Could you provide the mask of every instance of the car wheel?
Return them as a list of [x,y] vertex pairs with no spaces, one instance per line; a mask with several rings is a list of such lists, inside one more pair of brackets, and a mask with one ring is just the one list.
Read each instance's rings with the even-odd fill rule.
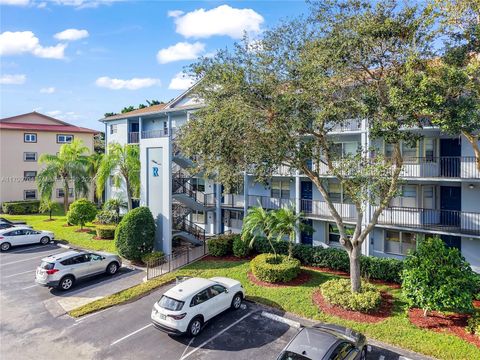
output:
[[45,245],[46,245],[50,242],[50,238],[46,236],[44,238],[43,236],[40,240],[40,244]]
[[60,280],[59,286],[60,290],[65,291],[69,290],[73,285],[74,281],[74,278],[71,276],[66,276]]
[[232,309],[237,310],[240,308],[242,301],[242,296],[239,292],[238,294],[236,294],[232,300],[231,307]]
[[118,264],[119,263],[113,262],[107,266],[107,272],[109,275],[113,275],[117,272],[119,267]]
[[3,242],[5,243],[2,243],[0,247],[1,251],[8,251],[10,249],[11,245],[11,244],[7,242]]
[[202,328],[203,323],[201,319],[201,318],[198,317],[193,319],[192,320],[189,324],[188,329],[188,334],[193,337],[198,335],[200,332]]

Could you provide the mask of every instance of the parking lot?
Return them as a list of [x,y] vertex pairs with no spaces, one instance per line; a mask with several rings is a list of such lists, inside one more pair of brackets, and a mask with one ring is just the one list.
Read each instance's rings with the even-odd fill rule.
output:
[[[43,256],[67,251],[52,244],[45,247],[34,246],[14,249],[10,252],[0,254],[1,293],[0,318],[2,332],[0,359],[64,359],[68,357],[72,359],[223,359],[275,359],[278,354],[297,332],[297,327],[262,316],[262,312],[277,312],[274,310],[246,301],[240,310],[225,312],[206,324],[202,333],[195,338],[169,336],[150,325],[150,314],[152,306],[171,285],[162,288],[134,302],[111,308],[77,319],[70,318],[59,303],[68,305],[68,301],[77,302],[84,298],[94,298],[114,289],[145,275],[132,270],[124,269],[113,277],[104,276],[78,284],[72,291],[64,293],[34,285],[35,269]],[[421,357],[370,345],[367,359],[420,359]],[[306,326],[305,320],[292,318]]]

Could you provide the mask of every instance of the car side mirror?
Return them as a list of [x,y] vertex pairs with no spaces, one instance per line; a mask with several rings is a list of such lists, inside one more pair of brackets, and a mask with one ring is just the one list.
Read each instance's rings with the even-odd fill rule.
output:
[[229,290],[227,289],[225,289],[225,293],[229,293]]

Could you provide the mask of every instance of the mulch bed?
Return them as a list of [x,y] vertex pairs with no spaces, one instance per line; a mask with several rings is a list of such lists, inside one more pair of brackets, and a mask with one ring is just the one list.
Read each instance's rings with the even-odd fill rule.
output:
[[86,228],[84,229],[78,229],[74,231],[76,232],[89,232],[93,230],[91,229]]
[[278,288],[285,287],[296,286],[301,285],[307,282],[312,278],[311,274],[305,271],[301,271],[299,275],[294,279],[288,282],[278,283],[271,283],[262,281],[255,277],[255,275],[251,272],[247,272],[247,276],[250,281],[256,285],[266,287]]
[[320,290],[318,290],[313,293],[313,301],[319,308],[322,312],[348,320],[351,320],[359,322],[372,323],[377,323],[387,319],[391,315],[393,307],[393,299],[392,295],[386,292],[381,292],[382,298],[382,302],[380,306],[375,312],[365,313],[355,311],[347,310],[339,306],[329,304],[323,297]]
[[427,317],[423,317],[423,309],[409,309],[409,318],[411,323],[419,327],[437,332],[448,332],[461,338],[475,345],[480,348],[480,337],[469,333],[465,329],[469,315],[460,314],[444,314],[434,311],[429,312]]
[[480,308],[480,300],[473,300],[473,306],[476,308]]
[[110,241],[114,239],[108,238],[103,238],[96,236],[95,236],[91,239],[98,240],[103,240]]

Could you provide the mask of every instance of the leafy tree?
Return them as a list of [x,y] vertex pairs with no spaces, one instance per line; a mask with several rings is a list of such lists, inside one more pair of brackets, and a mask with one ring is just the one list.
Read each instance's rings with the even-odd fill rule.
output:
[[80,225],[80,229],[83,230],[83,226],[88,222],[94,221],[97,213],[97,209],[96,205],[92,202],[86,199],[80,199],[75,201],[71,204],[69,209],[67,213],[67,223],[75,225]]
[[155,231],[155,222],[150,210],[146,207],[138,207],[127,213],[120,222],[115,231],[115,244],[119,254],[130,260],[140,260],[144,254],[151,253],[154,247]]
[[[312,4],[309,22],[298,20],[284,23],[277,28],[265,32],[262,38],[253,44],[247,38],[236,45],[233,51],[221,50],[214,57],[202,59],[191,67],[193,75],[202,79],[193,91],[206,103],[180,131],[180,146],[187,156],[198,155],[198,166],[208,176],[216,176],[227,188],[239,180],[243,171],[252,172],[258,181],[267,180],[279,166],[285,165],[302,172],[313,182],[325,200],[340,232],[340,241],[349,254],[352,291],[360,291],[360,257],[362,244],[374,227],[383,211],[397,192],[403,160],[400,148],[401,142],[414,143],[418,136],[408,129],[421,125],[417,116],[422,105],[417,100],[422,89],[412,86],[411,79],[429,55],[431,24],[429,13],[414,6],[397,7],[397,1],[387,1],[374,5],[352,0],[316,2]],[[379,154],[371,157],[372,149],[362,147],[353,155],[338,154],[332,146],[332,138],[327,134],[335,126],[344,126],[348,119],[368,119],[371,137],[382,138],[391,145],[392,153],[389,159]],[[346,233],[344,223],[327,191],[324,168],[340,182],[357,210],[356,228],[351,237]],[[367,201],[376,205],[368,224],[363,225]]]
[[129,212],[132,208],[132,197],[138,197],[140,190],[140,168],[139,149],[138,145],[124,145],[123,147],[117,143],[111,143],[108,148],[108,150],[101,161],[97,174],[97,196],[100,197],[103,192],[106,182],[110,176],[113,176],[113,180],[116,187],[119,187],[122,181],[125,183],[127,200],[127,205]]
[[164,104],[164,102],[163,101],[155,100],[146,100],[146,101],[149,107],[150,106]]
[[137,109],[133,106],[126,106],[128,107],[124,107],[121,111],[122,115],[124,113],[127,113],[135,110]]
[[[95,152],[89,156],[88,160],[87,169],[87,173],[91,181],[91,187],[93,190],[96,186],[96,176],[98,172],[101,163],[104,155],[104,153]],[[98,204],[100,204],[102,200],[102,196],[97,196],[97,194],[94,190],[94,202]]]
[[39,164],[44,165],[43,169],[39,173],[36,179],[40,194],[42,199],[50,199],[52,196],[53,188],[58,178],[62,183],[64,195],[64,208],[65,214],[68,210],[68,203],[69,185],[73,182],[75,197],[88,194],[89,186],[88,176],[86,171],[86,167],[88,163],[88,154],[89,150],[80,139],[75,139],[69,144],[61,145],[58,155],[42,154],[39,159]]
[[105,134],[102,132],[99,133],[94,135],[94,152],[104,154],[105,150]]
[[424,310],[425,317],[430,310],[445,311],[471,311],[473,298],[476,287],[476,275],[472,270],[469,263],[463,258],[459,250],[455,248],[447,248],[442,240],[437,237],[427,239],[420,244],[415,252],[409,254],[404,262],[404,269],[402,275],[402,289],[411,307],[418,307]]
[[147,107],[147,105],[146,105],[142,103],[143,104],[139,104],[138,109],[142,109]]
[[54,201],[50,198],[45,198],[40,200],[39,212],[42,213],[49,213],[49,219],[52,220],[52,214],[53,212],[58,210],[59,206],[58,202]]
[[106,118],[111,116],[118,115],[118,113],[112,112],[106,112],[108,113],[104,113],[104,117]]
[[271,247],[273,253],[276,258],[277,254],[275,248],[273,245],[272,240],[274,239],[275,235],[273,231],[273,219],[271,211],[267,211],[260,206],[254,207],[248,209],[247,215],[243,218],[243,224],[241,232],[241,236],[242,240],[246,242],[249,241],[249,246],[252,247],[256,240],[261,236],[265,236],[267,240]]
[[111,198],[105,202],[103,209],[109,211],[114,211],[119,218],[120,215],[120,211],[122,207],[127,207],[127,204],[119,199]]

